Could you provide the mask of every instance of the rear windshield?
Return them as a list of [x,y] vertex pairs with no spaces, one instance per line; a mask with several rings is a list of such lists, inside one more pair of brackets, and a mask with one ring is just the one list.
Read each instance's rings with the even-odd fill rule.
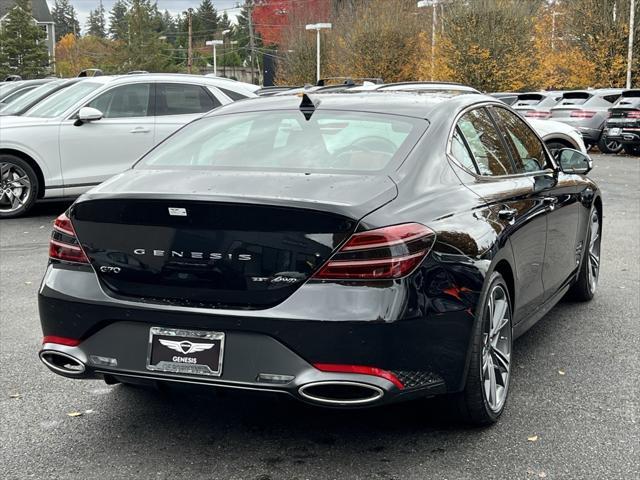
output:
[[585,103],[592,95],[586,92],[568,92],[563,95],[562,101],[559,103],[562,105],[581,105]]
[[136,168],[165,168],[184,167],[225,169],[326,171],[357,172],[373,172],[383,170],[397,158],[403,158],[428,126],[427,120],[401,116],[371,113],[322,110],[314,113],[308,121],[300,110],[277,110],[213,116],[200,119],[181,130],[142,159]]

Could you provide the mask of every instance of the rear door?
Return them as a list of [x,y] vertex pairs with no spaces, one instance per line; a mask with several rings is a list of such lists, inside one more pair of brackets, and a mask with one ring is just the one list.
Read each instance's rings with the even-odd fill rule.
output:
[[155,144],[159,143],[178,129],[188,123],[228,101],[228,100],[216,97],[212,91],[200,85],[184,83],[167,83],[156,83],[155,108],[156,115],[155,122]]
[[104,118],[76,126],[74,117],[63,121],[60,126],[59,147],[66,195],[80,194],[89,186],[97,184],[118,173],[127,169],[143,154],[152,147],[154,134],[153,105],[153,84],[142,82],[116,86],[100,94],[85,105],[100,110]]
[[[507,143],[498,129],[487,109],[483,107],[472,110],[460,118],[456,135],[460,137],[457,149],[463,153],[452,152],[461,163],[468,166],[472,161],[477,171],[477,180],[467,186],[487,202],[487,214],[499,235],[509,239],[514,254],[516,283],[515,318],[520,320],[534,311],[544,299],[542,276],[547,230],[545,211],[534,192],[532,176],[521,175],[511,157]],[[468,159],[459,159],[468,148],[470,155]],[[466,150],[460,142],[465,143]]]
[[578,201],[578,186],[574,176],[554,173],[552,163],[542,143],[529,126],[516,115],[503,108],[493,106],[491,110],[501,128],[512,153],[518,172],[532,176],[534,186],[532,199],[540,204],[544,210],[547,220],[546,246],[542,274],[542,280],[545,291],[545,300],[550,297],[569,281],[579,262],[579,248],[576,244],[580,211],[580,205]]

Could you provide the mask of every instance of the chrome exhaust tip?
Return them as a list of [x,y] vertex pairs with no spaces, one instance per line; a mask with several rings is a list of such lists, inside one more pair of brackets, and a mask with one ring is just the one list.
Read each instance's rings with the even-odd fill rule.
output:
[[68,354],[53,350],[44,350],[39,353],[40,360],[53,371],[66,375],[74,375],[78,376],[83,374],[86,369],[85,364],[76,358]]
[[325,405],[362,405],[375,402],[384,396],[384,391],[380,388],[376,386],[364,383],[348,381],[322,381],[305,384],[298,389],[298,393],[304,398],[312,402]]

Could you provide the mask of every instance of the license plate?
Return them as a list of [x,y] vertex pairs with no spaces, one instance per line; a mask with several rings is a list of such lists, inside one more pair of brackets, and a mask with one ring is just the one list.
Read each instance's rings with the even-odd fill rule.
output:
[[608,129],[608,135],[612,136],[616,136],[620,135],[621,131],[621,128],[612,128]]
[[147,366],[147,370],[185,374],[215,376],[221,376],[222,368],[225,334],[220,332],[213,332],[166,328],[162,327],[150,327]]

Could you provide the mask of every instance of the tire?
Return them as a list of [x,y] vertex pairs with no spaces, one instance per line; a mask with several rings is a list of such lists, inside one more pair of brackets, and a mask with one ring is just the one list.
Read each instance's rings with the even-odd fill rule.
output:
[[600,213],[594,208],[591,214],[586,240],[586,249],[583,255],[578,276],[568,293],[568,297],[577,301],[589,301],[595,296],[600,268],[600,255],[602,224]]
[[27,162],[20,158],[13,155],[4,154],[0,154],[0,218],[13,218],[23,215],[31,209],[36,200],[39,187],[38,179],[34,170]]
[[555,158],[555,153],[559,150],[567,148],[575,148],[573,147],[569,147],[563,143],[557,142],[559,141],[549,140],[546,144],[546,145],[548,149]]
[[640,156],[640,145],[632,145],[626,144],[628,145],[624,145],[624,149],[626,154],[630,155],[635,156]]
[[[482,316],[474,325],[471,354],[464,391],[457,395],[458,413],[466,423],[477,426],[487,426],[495,423],[504,411],[508,394],[511,369],[512,347],[512,305],[507,284],[498,272],[494,272],[489,279],[488,287],[482,296],[479,310]],[[493,373],[493,382],[490,380]]]
[[606,136],[602,135],[599,140],[597,145],[601,153],[608,154],[616,154],[623,150],[623,145],[613,140],[608,140]]

